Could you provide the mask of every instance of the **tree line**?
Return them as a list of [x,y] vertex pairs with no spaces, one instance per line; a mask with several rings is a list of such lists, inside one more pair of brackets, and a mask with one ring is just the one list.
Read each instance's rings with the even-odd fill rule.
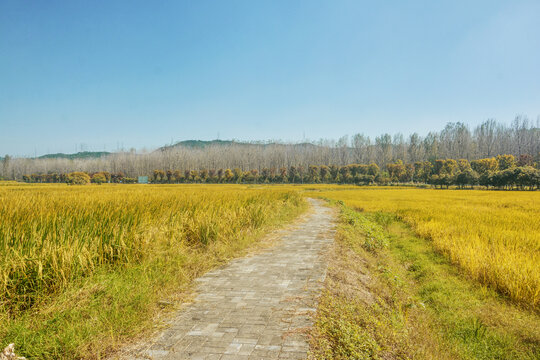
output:
[[508,154],[518,158],[522,155],[532,155],[534,163],[540,161],[540,129],[539,120],[534,123],[525,117],[519,115],[509,124],[503,124],[491,119],[484,122],[471,130],[466,124],[459,122],[449,123],[440,132],[430,132],[425,136],[414,133],[406,137],[402,134],[383,134],[374,138],[361,134],[350,136],[344,136],[337,140],[322,140],[295,144],[275,142],[237,143],[233,142],[226,145],[214,145],[202,147],[170,146],[149,152],[122,151],[98,158],[75,159],[57,158],[14,158],[6,155],[1,161],[0,178],[18,180],[22,180],[23,175],[34,174],[42,175],[55,174],[67,174],[73,172],[122,174],[132,179],[138,176],[152,174],[154,169],[161,169],[166,172],[181,169],[192,169],[197,172],[206,169],[239,169],[243,172],[251,172],[254,168],[260,175],[264,169],[299,168],[307,169],[314,164],[331,167],[342,167],[352,164],[375,164],[381,169],[400,160],[405,164],[414,164],[418,162],[428,162],[433,163],[438,159],[464,159],[470,161]]
[[126,177],[124,173],[120,172],[116,173],[110,173],[106,171],[93,173],[89,173],[78,171],[68,173],[28,174],[22,176],[22,181],[29,183],[64,183],[78,185],[83,185],[89,183],[95,183],[100,184],[105,183],[130,184],[137,183],[137,179]]
[[[539,163],[534,161],[532,156],[524,154],[517,159],[512,155],[503,155],[470,161],[463,159],[456,160],[452,159],[406,163],[401,160],[388,164],[382,169],[376,164],[349,164],[344,166],[332,165],[311,165],[306,168],[298,166],[275,168],[264,168],[259,172],[256,168],[245,172],[239,168],[188,170],[153,170],[149,177],[151,183],[160,184],[201,183],[291,183],[295,184],[310,183],[328,183],[366,185],[376,184],[380,185],[397,184],[430,184],[441,188],[455,186],[462,188],[478,185],[503,189],[527,189],[531,190],[540,188],[540,176]],[[65,182],[69,184],[103,183],[107,182],[118,183],[135,183],[136,179],[127,177],[122,173],[97,172],[97,173],[74,172],[67,174],[38,174],[24,175],[23,180],[29,182]]]

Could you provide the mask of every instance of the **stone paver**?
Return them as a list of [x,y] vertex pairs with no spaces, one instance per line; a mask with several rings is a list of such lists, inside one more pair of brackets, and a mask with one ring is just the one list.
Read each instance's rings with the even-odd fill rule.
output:
[[293,229],[283,233],[277,245],[260,253],[232,261],[223,268],[210,272],[198,279],[197,294],[195,301],[170,321],[170,327],[151,343],[141,347],[126,358],[131,360],[148,359],[202,359],[207,360],[250,359],[305,359],[309,348],[304,331],[312,325],[315,308],[315,296],[321,288],[326,272],[326,264],[322,255],[334,238],[333,213],[319,200],[309,199],[313,211]]

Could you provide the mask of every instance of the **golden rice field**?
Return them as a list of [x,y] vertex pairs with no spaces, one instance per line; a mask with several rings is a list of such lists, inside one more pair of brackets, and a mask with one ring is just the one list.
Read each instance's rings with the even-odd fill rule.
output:
[[[540,192],[516,191],[447,190],[319,185],[289,186],[205,185],[107,185],[69,186],[62,184],[24,184],[0,182],[0,341],[13,342],[30,358],[51,358],[74,359],[100,357],[119,342],[131,337],[147,325],[158,300],[186,287],[193,279],[229,258],[237,256],[271,226],[288,222],[306,208],[302,195],[341,200],[351,207],[371,212],[382,211],[396,214],[474,279],[493,287],[513,300],[539,309],[540,303]],[[78,299],[74,307],[73,296]]]
[[311,186],[319,196],[336,200],[341,200],[349,206],[367,211],[393,212],[413,227],[418,234],[432,240],[435,247],[463,269],[475,279],[494,287],[514,300],[538,308],[540,304],[540,192],[516,191],[452,190],[417,189],[413,188],[366,188]]
[[152,258],[168,257],[171,248],[188,247],[204,247],[213,243],[234,242],[246,234],[285,217],[294,216],[305,204],[298,192],[282,189],[261,189],[230,185],[220,186],[113,185],[69,187],[65,185],[21,185],[13,183],[0,184],[0,311],[15,314],[20,311],[30,308],[43,296],[59,293],[75,279],[91,275],[98,269],[108,268],[115,269]]

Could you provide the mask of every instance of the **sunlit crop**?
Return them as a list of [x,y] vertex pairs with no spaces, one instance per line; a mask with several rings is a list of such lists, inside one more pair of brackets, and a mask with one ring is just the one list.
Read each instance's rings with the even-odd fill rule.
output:
[[395,213],[414,228],[418,234],[432,240],[435,247],[475,279],[494,287],[514,300],[537,307],[540,305],[540,192],[530,192],[467,190],[445,190],[402,188],[353,188],[320,186],[312,187],[323,192],[314,192],[313,195],[344,201],[347,205],[367,211],[381,211]]
[[265,190],[240,186],[206,186],[98,185],[69,187],[65,185],[17,185],[8,183],[0,186],[0,308],[12,312],[23,310],[32,306],[40,296],[59,292],[75,279],[86,276],[106,267],[115,268],[154,257],[166,257],[169,248],[182,246],[201,247],[214,242],[234,241],[244,234],[275,220],[288,209],[299,207],[303,199],[295,192],[279,189]]

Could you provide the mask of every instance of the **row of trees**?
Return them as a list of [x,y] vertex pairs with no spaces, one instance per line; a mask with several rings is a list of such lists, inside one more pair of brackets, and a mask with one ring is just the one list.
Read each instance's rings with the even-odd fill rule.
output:
[[[540,171],[530,155],[522,155],[517,159],[512,155],[500,155],[495,157],[469,161],[465,159],[456,160],[452,159],[406,163],[401,160],[388,164],[383,170],[376,164],[351,164],[343,166],[310,165],[306,168],[298,166],[275,168],[264,168],[259,172],[256,168],[246,172],[239,168],[190,170],[154,170],[150,176],[151,182],[161,184],[194,183],[329,183],[366,185],[373,184],[383,185],[405,183],[428,184],[447,188],[453,185],[463,188],[467,186],[481,185],[486,187],[530,189],[540,188]],[[68,174],[26,175],[22,178],[29,182],[65,182],[75,184],[88,182],[101,183],[107,182],[120,183],[135,183],[136,179],[124,177],[122,173],[113,174],[106,172],[88,174],[81,172]],[[87,181],[80,180],[87,177]]]
[[124,173],[120,172],[116,173],[110,173],[106,171],[91,173],[76,171],[77,172],[65,173],[61,173],[35,174],[23,175],[22,180],[29,183],[61,183],[76,184],[80,185],[90,183],[95,183],[99,184],[106,183],[136,183],[138,179],[126,177]]
[[380,169],[375,163],[368,165],[352,164],[345,166],[339,166],[333,165],[329,166],[323,165],[319,166],[311,165],[306,168],[299,166],[295,166],[276,168],[264,168],[259,172],[256,168],[249,171],[243,171],[239,168],[230,169],[190,170],[181,171],[163,170],[154,170],[151,178],[153,183],[270,183],[341,183],[344,176],[352,183],[359,182],[361,176],[365,176],[366,183],[372,183],[380,173]]
[[405,164],[401,161],[387,165],[388,175],[391,182],[419,182],[447,188],[453,184],[461,188],[468,186],[481,185],[485,187],[531,189],[540,188],[540,171],[538,167],[538,163],[534,163],[530,155],[522,155],[517,161],[513,155],[500,155],[496,157],[475,160],[470,162],[466,159],[454,160],[453,159],[419,162],[412,164]]
[[238,168],[245,172],[255,168],[260,174],[263,169],[299,167],[306,169],[313,164],[342,167],[352,163],[361,164],[376,163],[381,169],[398,160],[411,164],[439,159],[466,159],[470,161],[475,159],[488,158],[503,154],[511,154],[517,157],[524,154],[530,154],[535,157],[534,161],[540,161],[540,125],[538,121],[534,123],[525,117],[518,117],[511,123],[507,125],[489,119],[472,130],[466,125],[459,122],[447,124],[444,129],[438,132],[430,132],[425,136],[414,133],[406,137],[402,134],[383,134],[374,138],[361,134],[356,134],[351,137],[345,136],[337,140],[322,140],[297,144],[289,144],[276,142],[256,143],[234,143],[226,145],[216,144],[204,147],[169,146],[152,152],[120,152],[99,158],[73,159],[34,159],[5,157],[0,168],[0,177],[20,180],[24,174],[32,174],[67,173],[77,171],[92,173],[103,171],[114,173],[122,172],[131,178],[152,173],[155,168],[172,171],[179,169],[231,169]]

